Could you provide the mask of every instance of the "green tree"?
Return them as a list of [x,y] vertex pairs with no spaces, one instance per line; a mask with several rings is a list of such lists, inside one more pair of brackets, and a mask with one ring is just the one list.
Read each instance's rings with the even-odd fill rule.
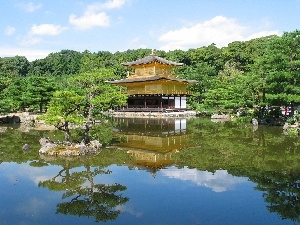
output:
[[78,73],[80,69],[81,61],[82,54],[78,52],[70,50],[62,50],[62,51],[55,53],[51,53],[45,58],[36,60],[30,63],[29,70],[28,74],[43,76],[47,75],[51,75],[56,77],[73,75]]
[[[3,112],[8,112],[12,109],[14,104],[13,103],[10,98],[9,100],[8,97],[8,92],[7,88],[15,84],[15,81],[17,81],[22,77],[23,77],[27,76],[29,64],[28,60],[25,57],[21,56],[16,56],[14,57],[10,57],[0,58],[0,111]],[[18,93],[19,95],[20,93],[20,89]]]
[[29,76],[24,79],[25,82],[24,87],[25,85],[24,91],[22,94],[22,99],[26,104],[29,108],[34,108],[38,107],[39,111],[42,112],[45,108],[49,102],[53,95],[53,94],[57,89],[56,85],[55,80],[53,77],[41,76]]
[[96,69],[90,72],[85,72],[78,75],[70,78],[70,83],[79,89],[79,92],[85,100],[83,115],[86,117],[85,128],[83,139],[84,144],[89,142],[89,131],[92,123],[96,114],[100,114],[105,111],[111,108],[125,104],[127,97],[123,94],[121,94],[116,86],[109,85],[107,82],[109,80],[114,79],[115,76],[112,70],[101,68],[103,69]]
[[222,70],[224,65],[224,61],[222,55],[222,50],[218,48],[217,48],[215,44],[212,44],[206,47],[203,47],[192,50],[191,49],[188,53],[190,54],[191,62],[194,66],[195,65],[198,63],[204,62],[213,67],[216,69],[217,73],[221,70]]
[[73,91],[56,91],[53,97],[50,101],[47,112],[43,115],[38,118],[44,119],[46,123],[53,125],[58,129],[64,131],[65,135],[65,140],[69,142],[71,141],[70,126],[71,122],[73,124],[81,124],[84,122],[84,118],[82,114],[83,103],[84,101],[84,97],[79,95]]
[[257,92],[260,93],[258,100],[264,104],[275,105],[286,105],[295,102],[300,102],[300,91],[299,87],[300,83],[300,51],[298,47],[300,43],[300,31],[297,30],[289,33],[285,33],[280,37],[274,37],[270,39],[262,56],[257,58],[253,67],[252,74],[253,78],[257,80]]
[[10,57],[0,58],[0,77],[8,77],[12,78],[21,77],[25,77],[28,73],[29,65],[29,61],[23,56],[16,56],[14,57]]
[[234,63],[229,63],[229,62],[225,64],[224,68],[214,80],[213,80],[209,90],[206,92],[205,96],[204,105],[211,109],[225,110],[226,109],[235,109],[243,106],[252,103],[251,91],[248,90],[246,82],[245,83],[246,78],[242,70],[241,72]]
[[26,108],[33,110],[38,109],[41,113],[43,111],[53,95],[54,91],[57,89],[56,84],[54,78],[45,76],[26,76],[28,77],[14,79],[10,84],[3,92],[5,98],[0,101],[1,102],[6,102],[7,111],[21,110],[25,111]]

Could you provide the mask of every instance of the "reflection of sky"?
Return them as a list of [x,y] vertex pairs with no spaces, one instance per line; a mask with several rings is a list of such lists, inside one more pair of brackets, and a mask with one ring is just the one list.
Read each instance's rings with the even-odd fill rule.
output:
[[[112,184],[117,183],[125,186],[126,190],[116,193],[130,199],[126,204],[115,207],[122,212],[115,221],[106,221],[105,225],[134,224],[152,225],[157,224],[170,224],[174,225],[193,224],[209,225],[214,224],[241,224],[245,225],[260,224],[291,224],[289,220],[283,220],[275,213],[269,213],[262,197],[262,193],[254,189],[255,184],[245,178],[234,177],[223,170],[219,170],[214,173],[192,169],[171,167],[157,171],[155,176],[147,171],[140,169],[130,169],[126,166],[111,165],[107,169],[112,170],[111,174],[95,175],[94,184]],[[38,187],[38,182],[55,177],[63,167],[57,166],[33,167],[27,164],[7,163],[0,163],[0,225],[41,225],[74,224],[96,225],[95,218],[91,217],[65,215],[56,213],[57,204],[71,200],[62,198],[64,191],[51,191],[47,188]],[[86,171],[85,167],[77,167],[70,170],[70,172],[76,172]]]
[[164,170],[161,171],[163,175],[168,177],[186,181],[190,181],[197,184],[198,186],[202,186],[210,188],[215,192],[222,192],[230,190],[233,190],[236,184],[247,182],[247,178],[241,177],[236,177],[231,175],[225,170],[218,170],[214,173],[206,171],[199,171],[196,169],[190,169],[186,167],[181,169],[179,169],[175,167],[171,167],[170,169]]
[[[61,167],[56,166],[46,167],[32,167],[27,164],[19,164],[9,163],[7,164],[0,164],[3,166],[5,165],[5,171],[10,171],[9,173],[5,174],[8,180],[12,183],[16,182],[18,178],[22,178],[23,179],[25,178],[32,181],[33,183],[37,185],[40,181],[44,181],[49,179],[55,176],[61,168]],[[0,168],[1,170],[1,165]]]
[[[52,178],[57,175],[62,168],[57,166],[33,167],[26,163],[19,164],[15,163],[0,163],[0,170],[0,225],[42,225],[40,224],[48,225],[62,224],[61,222],[65,215],[56,215],[56,207],[57,203],[62,202],[62,192],[55,191],[51,191],[47,188],[39,188],[38,183]],[[78,219],[76,217],[68,219],[69,224],[75,224]],[[82,218],[82,224],[86,224],[85,222],[88,218]]]

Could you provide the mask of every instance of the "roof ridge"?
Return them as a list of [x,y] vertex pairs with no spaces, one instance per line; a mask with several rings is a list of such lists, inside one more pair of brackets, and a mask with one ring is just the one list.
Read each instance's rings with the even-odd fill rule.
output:
[[164,58],[160,57],[156,55],[152,55],[152,54],[145,57],[134,61],[122,63],[122,65],[127,66],[131,66],[145,64],[149,64],[156,61],[160,63],[175,66],[182,66],[183,64],[184,63],[180,63],[168,60]]

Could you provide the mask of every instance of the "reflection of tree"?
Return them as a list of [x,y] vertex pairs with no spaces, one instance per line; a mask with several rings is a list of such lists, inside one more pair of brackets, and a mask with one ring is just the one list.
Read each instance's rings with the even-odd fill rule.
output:
[[[39,141],[40,137],[44,136],[52,138],[55,136],[56,138],[60,138],[60,134],[56,131],[50,131],[30,130],[30,132],[22,132],[22,126],[16,125],[11,125],[5,126],[1,125],[0,128],[5,129],[5,132],[0,132],[0,163],[5,162],[9,162],[24,163],[30,161],[39,160],[38,150],[40,147]],[[29,151],[22,151],[22,145],[27,144],[31,147]]]
[[300,222],[300,176],[299,172],[284,173],[274,172],[269,172],[260,176],[256,176],[254,179],[250,178],[253,181],[258,183],[257,189],[265,192],[263,195],[265,201],[270,204],[267,207],[270,212],[275,212],[279,214],[283,219],[290,219],[295,222]]
[[76,215],[81,216],[94,217],[97,222],[116,219],[121,212],[115,208],[119,205],[125,204],[130,199],[123,197],[121,192],[126,190],[125,186],[118,184],[94,184],[94,177],[100,174],[107,174],[112,173],[107,170],[103,170],[98,167],[92,167],[88,165],[85,165],[85,171],[77,172],[72,172],[68,166],[62,170],[53,178],[39,183],[39,186],[46,187],[52,190],[66,190],[62,197],[67,202],[59,203],[57,206],[57,213],[68,215]]
[[219,124],[215,124],[208,121],[195,119],[190,121],[189,128],[194,134],[195,140],[190,140],[195,143],[199,143],[199,147],[186,149],[182,149],[176,156],[178,167],[188,166],[190,168],[196,168],[202,171],[207,170],[212,172],[221,168],[227,170],[231,175],[248,177],[253,182],[257,183],[257,189],[264,192],[263,196],[268,205],[268,211],[275,212],[283,219],[288,219],[296,222],[300,222],[300,154],[299,141],[298,137],[288,136],[282,135],[282,127],[266,127],[260,126],[254,133],[251,125],[245,124],[241,130],[238,124],[229,123]]
[[67,191],[63,196],[63,198],[67,198],[73,196],[72,201],[68,202],[61,203],[57,205],[57,212],[62,214],[77,215],[82,216],[95,217],[97,222],[102,221],[113,220],[117,218],[120,213],[120,210],[115,210],[115,206],[121,205],[127,202],[129,198],[123,197],[120,195],[116,195],[114,192],[123,191],[127,188],[119,184],[110,185],[98,184],[93,186],[95,188],[80,188],[71,191]]

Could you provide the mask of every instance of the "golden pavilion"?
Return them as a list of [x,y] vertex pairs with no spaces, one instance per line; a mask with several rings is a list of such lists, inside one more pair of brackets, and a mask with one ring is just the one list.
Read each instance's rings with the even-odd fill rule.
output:
[[129,73],[126,79],[110,81],[111,84],[119,85],[127,88],[127,96],[128,94],[127,106],[122,109],[125,111],[159,111],[174,110],[182,111],[186,110],[186,105],[187,97],[192,94],[187,89],[187,85],[198,81],[193,80],[188,80],[176,78],[176,76],[172,73],[172,69],[183,65],[183,63],[173,62],[157,56],[153,50],[150,55],[138,60],[121,64],[127,67],[135,69],[133,73]]

